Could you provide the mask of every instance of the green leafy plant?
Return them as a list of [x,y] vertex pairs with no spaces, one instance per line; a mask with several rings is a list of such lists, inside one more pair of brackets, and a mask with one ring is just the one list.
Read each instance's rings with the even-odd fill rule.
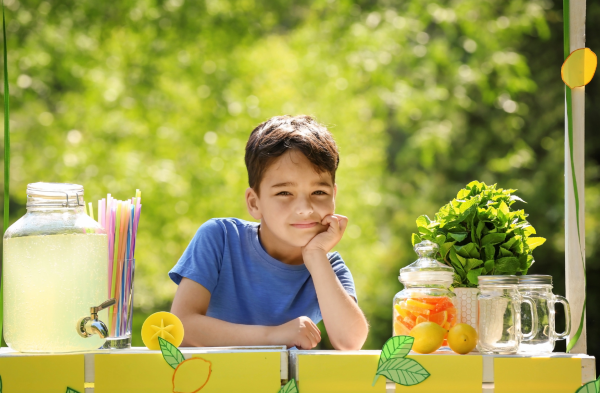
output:
[[426,379],[431,375],[418,362],[412,359],[407,359],[406,356],[410,351],[414,342],[414,338],[410,336],[396,336],[387,340],[382,349],[375,377],[372,384],[373,387],[381,374],[396,383],[406,386],[416,385]]
[[439,248],[436,258],[441,262],[453,267],[455,271],[453,287],[477,287],[479,275],[526,274],[534,260],[531,252],[547,240],[541,237],[532,237],[536,232],[528,221],[524,210],[512,210],[511,206],[516,202],[526,202],[517,196],[512,194],[517,190],[507,189],[497,189],[495,184],[489,186],[482,182],[474,181],[458,192],[457,197],[442,207],[432,220],[427,216],[421,216],[416,220],[418,232],[412,234],[413,246],[423,240],[428,240],[438,244]]

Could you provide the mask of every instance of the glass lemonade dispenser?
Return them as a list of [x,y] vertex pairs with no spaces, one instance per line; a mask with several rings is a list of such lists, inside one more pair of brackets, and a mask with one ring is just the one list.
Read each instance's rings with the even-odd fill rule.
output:
[[113,304],[112,300],[106,301],[108,257],[107,235],[104,229],[84,212],[83,186],[72,184],[48,183],[34,183],[27,186],[27,213],[5,231],[3,242],[4,334],[6,342],[12,349],[23,352],[71,352],[98,349],[103,345],[108,332],[102,320],[107,321],[107,307]]

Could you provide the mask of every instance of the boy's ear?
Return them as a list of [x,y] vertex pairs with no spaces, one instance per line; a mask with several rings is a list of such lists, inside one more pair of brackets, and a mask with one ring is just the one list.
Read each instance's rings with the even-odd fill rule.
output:
[[262,215],[259,208],[258,203],[258,196],[254,190],[250,187],[246,189],[245,196],[247,207],[249,213],[254,219],[258,220],[262,219]]

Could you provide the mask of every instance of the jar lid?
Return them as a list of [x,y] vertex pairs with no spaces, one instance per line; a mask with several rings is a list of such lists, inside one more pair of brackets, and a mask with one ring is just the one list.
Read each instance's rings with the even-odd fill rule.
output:
[[522,276],[518,276],[518,283],[521,285],[552,285],[552,276],[550,275],[524,275]]
[[478,277],[478,285],[514,285],[518,284],[518,280],[517,276],[513,275],[482,275]]
[[84,206],[84,190],[82,185],[65,183],[56,183],[36,182],[27,185],[27,202],[26,207],[71,207]]
[[400,270],[400,281],[404,282],[417,281],[434,281],[451,284],[453,281],[454,269],[446,265],[439,262],[435,259],[435,255],[440,247],[435,243],[425,240],[415,245],[414,250],[419,257],[416,261]]

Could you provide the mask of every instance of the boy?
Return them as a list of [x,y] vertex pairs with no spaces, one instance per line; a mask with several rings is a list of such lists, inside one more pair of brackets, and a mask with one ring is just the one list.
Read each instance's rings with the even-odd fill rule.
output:
[[311,350],[320,342],[321,336],[316,324],[323,318],[332,345],[339,350],[360,350],[368,334],[367,322],[357,303],[353,279],[338,252],[328,253],[340,241],[349,219],[334,213],[336,192],[335,175],[339,160],[336,144],[327,129],[308,116],[277,116],[259,125],[253,130],[247,143],[245,159],[250,185],[245,194],[247,209],[257,223],[231,218],[210,220],[202,225],[179,261],[169,273],[172,280],[179,285],[171,310],[181,319],[185,329],[184,346],[283,345]]

